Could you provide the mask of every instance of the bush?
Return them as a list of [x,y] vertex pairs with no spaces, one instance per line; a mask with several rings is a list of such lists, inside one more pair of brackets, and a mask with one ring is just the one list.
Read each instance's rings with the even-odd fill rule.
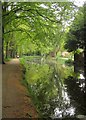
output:
[[72,65],[73,64],[73,60],[71,59],[69,59],[65,61],[65,64]]

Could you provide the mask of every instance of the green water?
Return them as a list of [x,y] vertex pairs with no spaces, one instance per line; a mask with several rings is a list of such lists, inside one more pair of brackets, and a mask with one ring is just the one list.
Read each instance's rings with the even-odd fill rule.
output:
[[85,114],[86,113],[86,109],[84,107],[84,89],[84,85],[80,87],[80,83],[79,80],[74,77],[74,70],[73,66],[68,66],[65,64],[61,64],[60,61],[52,60],[45,62],[37,62],[37,60],[31,61],[27,60],[26,64],[25,65],[26,69],[25,78],[28,84],[28,86],[27,86],[33,101],[40,114],[41,117],[59,118],[66,117],[73,117],[79,115]]

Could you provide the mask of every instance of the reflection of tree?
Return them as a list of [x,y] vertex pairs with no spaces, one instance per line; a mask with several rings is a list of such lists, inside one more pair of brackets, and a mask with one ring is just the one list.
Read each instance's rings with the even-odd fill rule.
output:
[[49,103],[51,108],[50,109],[52,110],[51,114],[54,112],[53,118],[54,117],[60,118],[63,117],[67,117],[74,116],[75,112],[75,108],[70,104],[70,100],[67,92],[66,87],[64,84],[64,79],[63,81],[64,77],[64,72],[61,65],[57,64],[53,64],[53,72],[52,77],[53,75],[54,85],[55,83],[57,90],[58,88],[58,93],[56,97],[53,98],[55,99],[50,100]]
[[[77,115],[78,113],[81,114],[86,114],[85,102],[84,98],[85,94],[85,90],[84,90],[82,85],[80,88],[80,85],[79,80],[74,78],[73,76],[69,76],[65,81],[66,85],[67,83],[67,88],[68,92],[70,95],[71,103],[75,104],[76,108]],[[80,80],[81,81],[85,82],[86,81]]]
[[[27,74],[29,78],[28,77],[29,81],[28,82],[30,86],[28,87],[31,87],[31,94],[34,95],[35,103],[37,107],[42,114],[42,115],[46,117],[54,115],[55,108],[57,108],[58,107],[61,112],[60,113],[62,117],[65,116],[70,116],[70,113],[67,113],[66,110],[67,110],[71,107],[70,104],[69,99],[68,101],[66,97],[64,97],[66,94],[66,90],[63,84],[64,83],[63,80],[64,72],[61,71],[63,70],[61,65],[53,63],[49,64],[50,65],[46,64],[43,65],[39,64],[31,64],[33,65],[29,64],[28,67],[29,65],[28,69]],[[57,117],[59,117],[58,114]]]
[[84,53],[82,52],[78,54],[76,52],[74,55],[74,71],[75,73],[80,72],[84,73]]
[[[67,90],[67,86],[65,85],[64,84],[64,74],[67,78],[66,74],[70,74],[68,73],[70,72],[66,73],[68,70],[67,71],[63,70],[62,66],[59,64],[53,63],[53,62],[49,64],[28,64],[28,68],[27,73],[29,88],[31,88],[30,94],[31,93],[33,97],[33,101],[35,101],[35,104],[38,109],[42,115],[42,117],[46,117],[46,118],[50,116],[51,118],[54,117],[60,118],[61,117],[74,117],[75,113],[75,105],[79,106],[77,107],[76,107],[78,112],[78,109],[83,109],[79,111],[82,113],[83,113],[84,110],[83,95],[81,90],[76,83],[76,81],[72,78],[74,77],[68,77],[68,79],[66,79],[66,83],[68,86],[68,91]],[[71,102],[69,97],[68,93],[71,95]],[[79,99],[76,97],[80,95],[80,99]],[[75,103],[76,104],[71,104],[74,103]],[[73,101],[74,99],[74,102]]]

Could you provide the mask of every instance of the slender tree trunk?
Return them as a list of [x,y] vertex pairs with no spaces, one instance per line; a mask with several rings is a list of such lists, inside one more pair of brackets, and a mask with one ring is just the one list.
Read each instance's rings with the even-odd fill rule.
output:
[[2,25],[2,64],[5,64],[4,59],[4,27]]
[[12,59],[12,49],[10,52],[10,56]]
[[6,44],[6,60],[8,57],[8,41]]
[[0,58],[0,64],[2,64],[2,4],[0,0],[0,56],[1,60]]
[[77,66],[78,68],[77,63],[77,55],[78,54],[74,53],[74,72],[77,73],[78,71],[78,69]]
[[15,50],[13,50],[13,58],[15,58]]
[[[2,64],[5,64],[4,59],[4,19],[2,19]],[[2,7],[2,14],[3,12],[6,13],[6,7],[8,3],[6,2],[4,2],[4,5]]]

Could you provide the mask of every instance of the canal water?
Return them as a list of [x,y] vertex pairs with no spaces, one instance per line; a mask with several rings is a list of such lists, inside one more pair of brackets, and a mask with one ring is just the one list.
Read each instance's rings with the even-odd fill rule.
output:
[[35,61],[27,61],[26,77],[25,79],[27,80],[28,85],[28,89],[30,92],[33,101],[40,113],[40,116],[43,117],[48,117],[53,119],[56,118],[65,118],[81,116],[86,115],[86,111],[84,98],[85,94],[85,79],[83,74],[79,72],[80,73],[74,73],[74,67],[73,65],[69,65],[65,63],[61,63],[60,61],[52,60],[45,62],[37,62],[37,60],[33,60]]

